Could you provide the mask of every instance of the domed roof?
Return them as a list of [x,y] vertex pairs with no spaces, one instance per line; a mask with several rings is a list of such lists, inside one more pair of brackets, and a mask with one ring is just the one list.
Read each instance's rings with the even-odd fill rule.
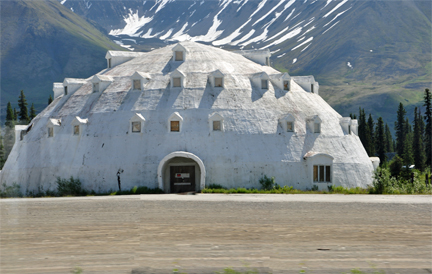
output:
[[[151,110],[172,109],[187,109],[240,110],[248,111],[250,115],[243,115],[248,119],[259,120],[268,119],[270,123],[262,122],[253,124],[248,128],[253,132],[274,133],[276,121],[287,113],[293,114],[298,121],[305,121],[307,117],[317,115],[326,120],[330,119],[338,123],[341,116],[328,105],[318,94],[319,85],[312,76],[291,76],[286,73],[282,73],[269,66],[259,64],[246,58],[238,52],[232,52],[190,41],[186,41],[175,45],[171,45],[145,53],[136,53],[132,59],[116,66],[103,70],[84,84],[66,101],[54,110],[50,111],[50,116],[57,118],[72,116],[87,117],[93,113],[124,111],[138,112]],[[139,94],[133,94],[131,77],[138,74],[145,75],[146,81],[143,92]],[[112,80],[100,94],[94,94],[90,80],[95,78],[108,78]],[[223,88],[216,88],[211,85],[211,77],[215,72],[223,75]],[[180,46],[185,52],[184,61],[173,61],[173,49]],[[181,88],[172,88],[170,84],[171,78],[177,74],[182,77],[183,83]],[[333,125],[328,127],[324,125],[323,134],[339,135],[343,132]],[[283,90],[283,80],[290,82],[289,90]],[[268,89],[262,89],[261,80],[268,80]],[[315,91],[310,90],[313,83]],[[241,126],[232,130],[241,130]],[[111,52],[110,57],[116,55]],[[252,54],[248,52],[247,56]]]
[[371,182],[373,167],[358,137],[356,120],[342,117],[318,95],[319,85],[312,76],[293,76],[280,72],[269,66],[269,51],[240,51],[232,52],[194,42],[188,41],[144,53],[122,53],[110,51],[106,54],[108,68],[87,79],[66,78],[63,84],[54,83],[54,101],[31,122],[31,126],[16,128],[18,138],[1,174],[1,182],[23,182],[22,189],[36,189],[39,184],[50,184],[60,177],[78,176],[89,189],[107,190],[116,188],[117,175],[126,178],[126,186],[143,185],[162,188],[168,192],[176,189],[171,180],[175,172],[183,181],[190,172],[176,171],[171,175],[170,166],[183,165],[185,170],[192,170],[196,181],[192,183],[192,189],[199,190],[211,183],[232,187],[259,187],[258,181],[265,174],[276,177],[280,185],[289,185],[305,189],[319,182],[320,189],[326,189],[327,184],[364,187]]

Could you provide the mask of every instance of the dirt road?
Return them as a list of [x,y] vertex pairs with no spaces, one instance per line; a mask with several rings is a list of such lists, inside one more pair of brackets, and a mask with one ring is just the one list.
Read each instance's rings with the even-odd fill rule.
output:
[[71,198],[17,199],[0,199],[1,212],[0,273],[69,273],[83,269],[82,273],[150,273],[143,268],[150,267],[162,273],[172,273],[174,268],[189,273],[209,273],[216,269],[233,268],[254,269],[276,273],[342,273],[357,268],[368,273],[379,270],[385,273],[432,273],[432,196],[304,195],[201,195],[149,195]]

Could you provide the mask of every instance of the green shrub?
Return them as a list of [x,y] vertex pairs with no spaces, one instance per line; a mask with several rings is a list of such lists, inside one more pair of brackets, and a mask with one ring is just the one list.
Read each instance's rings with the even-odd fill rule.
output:
[[275,182],[275,177],[272,177],[270,178],[265,175],[259,180],[259,182],[263,190],[269,190],[273,189],[276,183]]
[[18,183],[14,183],[10,186],[7,186],[6,183],[3,183],[2,185],[2,189],[0,189],[0,197],[3,198],[17,197],[21,197],[23,196],[20,189],[20,185],[16,184]]
[[81,183],[79,179],[74,179],[72,175],[69,180],[65,179],[61,179],[60,177],[57,177],[57,182],[56,180],[57,186],[57,192],[59,196],[78,196],[87,195],[87,192],[81,187]]
[[206,188],[213,189],[226,189],[226,188],[219,184],[211,184]]

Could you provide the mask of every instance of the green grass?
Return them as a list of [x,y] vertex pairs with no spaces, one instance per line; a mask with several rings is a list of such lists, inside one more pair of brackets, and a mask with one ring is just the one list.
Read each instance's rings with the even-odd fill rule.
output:
[[206,188],[201,191],[201,193],[211,193],[234,194],[367,194],[371,191],[368,189],[364,189],[359,187],[353,188],[346,188],[341,186],[333,187],[329,187],[327,191],[325,190],[320,191],[315,189],[307,190],[303,190],[295,189],[291,186],[286,186],[280,187],[280,186],[272,189],[268,189],[242,188],[232,188],[228,189],[224,188]]

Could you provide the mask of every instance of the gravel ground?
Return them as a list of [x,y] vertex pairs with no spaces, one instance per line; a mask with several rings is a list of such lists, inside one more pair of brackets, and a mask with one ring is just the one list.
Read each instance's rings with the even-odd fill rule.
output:
[[81,268],[83,273],[173,273],[174,268],[190,274],[197,273],[213,273],[228,267],[241,271],[255,269],[260,273],[347,273],[356,268],[367,273],[432,273],[432,197],[419,195],[414,196],[364,195],[198,195],[151,195],[29,199],[0,199],[1,212],[0,235],[0,273],[70,273]]

